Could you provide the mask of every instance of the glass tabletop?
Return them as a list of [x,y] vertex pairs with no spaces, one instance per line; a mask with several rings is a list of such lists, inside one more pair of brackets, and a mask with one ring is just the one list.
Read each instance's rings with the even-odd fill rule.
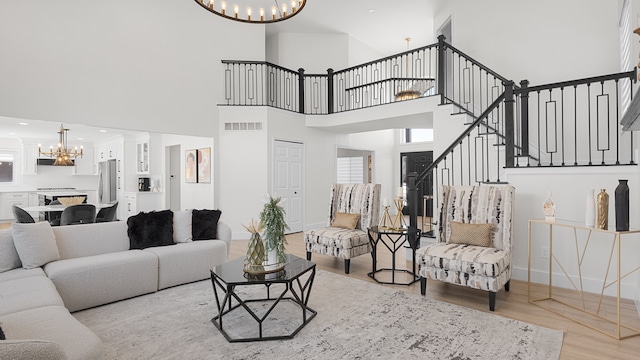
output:
[[[408,234],[409,230],[408,228],[387,228],[376,226],[374,226],[369,228],[370,231],[376,233],[397,234],[397,235],[404,234],[404,235]],[[416,228],[416,230],[419,234],[420,230]]]
[[287,254],[287,261],[284,269],[278,272],[263,274],[248,274],[243,271],[245,256],[220,265],[212,269],[216,276],[229,285],[255,284],[266,283],[282,283],[289,282],[315,267],[315,263],[306,260],[291,254]]

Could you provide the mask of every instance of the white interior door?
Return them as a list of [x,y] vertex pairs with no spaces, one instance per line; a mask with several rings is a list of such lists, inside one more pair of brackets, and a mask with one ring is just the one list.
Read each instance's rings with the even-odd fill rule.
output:
[[181,211],[181,177],[180,179],[181,172],[181,158],[180,154],[181,152],[180,145],[174,145],[169,147],[168,146],[169,158],[169,165],[167,168],[169,172],[167,175],[168,178],[166,182],[168,184],[167,188],[169,204],[169,208],[173,211]]
[[304,145],[301,143],[276,140],[274,146],[274,193],[285,200],[282,205],[286,213],[285,220],[290,229],[287,233],[301,232],[303,228],[304,191],[303,184],[303,167]]

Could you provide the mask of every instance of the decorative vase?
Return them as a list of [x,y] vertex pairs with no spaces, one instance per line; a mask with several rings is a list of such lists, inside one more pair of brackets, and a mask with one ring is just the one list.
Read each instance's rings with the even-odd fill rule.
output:
[[592,189],[587,192],[585,207],[585,225],[588,227],[594,227],[596,220],[596,200],[594,191],[596,190]]
[[615,200],[616,231],[629,231],[629,188],[626,179],[620,179],[619,183],[614,192]]
[[543,204],[543,211],[545,215],[545,220],[546,222],[555,223],[555,216],[556,206],[552,198],[551,192],[549,190],[548,196],[544,203]]
[[265,252],[264,245],[259,233],[252,233],[250,239],[247,251],[244,267],[245,272],[252,273],[261,273],[265,270],[263,265],[265,258]]
[[597,228],[607,230],[608,228],[608,215],[609,199],[609,195],[607,194],[605,189],[601,189],[600,193],[597,196]]

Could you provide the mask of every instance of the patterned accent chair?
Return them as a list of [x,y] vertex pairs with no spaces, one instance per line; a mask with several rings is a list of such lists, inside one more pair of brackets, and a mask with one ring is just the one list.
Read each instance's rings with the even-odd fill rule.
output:
[[[489,309],[494,312],[496,294],[502,287],[508,292],[512,269],[513,223],[514,187],[509,185],[503,186],[443,186],[439,190],[439,224],[436,243],[418,249],[416,256],[419,266],[419,272],[421,283],[421,293],[425,296],[427,278],[488,291],[489,295]],[[486,246],[478,245],[478,237],[486,237]],[[484,223],[485,233],[473,230],[483,228]],[[487,224],[491,224],[489,231]],[[465,224],[477,224],[468,226]]]
[[[307,254],[307,260],[311,260],[311,256],[313,252],[344,259],[345,273],[349,274],[350,259],[364,254],[371,253],[372,249],[367,234],[368,228],[378,224],[380,209],[380,200],[381,184],[333,184],[331,189],[329,215],[327,227],[306,231],[304,237]],[[361,214],[354,230],[332,227],[333,221],[337,212]]]

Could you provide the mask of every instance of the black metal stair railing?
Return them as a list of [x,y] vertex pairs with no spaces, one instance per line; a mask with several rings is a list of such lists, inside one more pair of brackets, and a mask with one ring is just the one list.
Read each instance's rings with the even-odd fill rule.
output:
[[224,87],[225,105],[252,106],[269,106],[291,111],[298,112],[301,106],[300,97],[300,79],[303,79],[299,73],[264,61],[239,61],[223,60],[225,82]]
[[346,111],[391,103],[419,97],[436,95],[436,84],[438,44],[434,44],[404,52],[356,66],[334,72],[330,70],[333,86],[332,106],[329,113]]
[[526,163],[514,165],[532,167],[635,165],[633,139],[633,132],[622,132],[620,121],[623,114],[623,104],[630,103],[633,94],[632,87],[637,78],[637,68],[632,71],[529,87],[526,80],[522,81],[520,87],[513,91],[519,99],[521,113],[520,118],[521,130],[516,138],[516,156],[526,158]]
[[295,71],[263,61],[249,61],[223,60],[225,79],[224,89],[225,101],[222,105],[255,106],[269,106],[305,114],[322,115],[358,109],[427,96],[433,96],[437,94],[436,88],[438,44],[432,44],[342,70],[336,71],[328,69],[326,74],[305,74],[305,70],[301,68]]

